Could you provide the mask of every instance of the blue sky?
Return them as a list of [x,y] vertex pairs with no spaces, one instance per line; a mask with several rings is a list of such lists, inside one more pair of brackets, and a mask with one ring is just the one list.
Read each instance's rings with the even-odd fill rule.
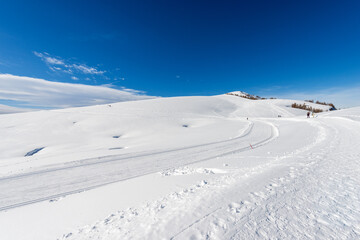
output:
[[[200,1],[136,1],[2,1],[0,8],[0,73],[59,82],[103,86],[153,96],[164,96],[214,95],[239,90],[263,96],[315,98],[319,95],[329,101],[339,101],[342,106],[360,105],[360,99],[345,99],[357,97],[360,84],[360,1]],[[19,99],[1,96],[0,103],[15,105]],[[26,105],[26,99],[21,98],[22,105]]]

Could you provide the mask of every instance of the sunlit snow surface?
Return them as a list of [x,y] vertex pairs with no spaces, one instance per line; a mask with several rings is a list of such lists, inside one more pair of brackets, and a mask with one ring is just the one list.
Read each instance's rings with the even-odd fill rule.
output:
[[[308,119],[305,111],[289,108],[294,100],[250,100],[234,96],[166,98],[79,108],[0,115],[0,132],[2,139],[0,147],[0,239],[278,239],[359,239],[360,233],[360,108],[355,108],[323,113]],[[318,108],[326,110],[326,106],[312,104]]]

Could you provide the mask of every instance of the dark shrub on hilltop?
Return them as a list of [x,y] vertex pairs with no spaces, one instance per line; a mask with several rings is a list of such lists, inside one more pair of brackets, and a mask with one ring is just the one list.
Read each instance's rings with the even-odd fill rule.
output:
[[294,103],[290,106],[293,108],[297,108],[300,109],[305,110],[316,113],[323,112],[323,110],[321,109],[314,108],[310,106],[308,106],[304,103],[305,104],[300,104]]

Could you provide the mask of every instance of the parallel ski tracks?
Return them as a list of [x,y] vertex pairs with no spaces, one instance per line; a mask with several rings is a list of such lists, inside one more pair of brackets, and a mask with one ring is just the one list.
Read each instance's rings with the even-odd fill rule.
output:
[[149,157],[168,153],[177,152],[204,147],[208,147],[222,143],[232,142],[239,139],[243,138],[247,136],[251,133],[254,124],[251,122],[243,133],[239,136],[235,138],[226,140],[209,143],[180,148],[166,150],[162,151],[152,152],[146,152],[138,154],[132,155],[133,153],[113,155],[105,156],[101,157],[84,159],[76,161],[63,164],[49,165],[44,167],[45,169],[18,174],[4,177],[0,177],[0,182],[6,180],[21,178],[44,173],[48,173],[63,170],[76,168],[80,168],[86,166],[101,164],[118,161],[130,159],[134,159],[142,157]]
[[[244,151],[251,149],[245,138],[253,133],[255,123],[251,122],[246,130],[238,137],[227,140],[188,147],[168,150],[157,152],[144,153],[131,156],[130,154],[82,160],[72,163],[66,166],[53,166],[49,168],[22,174],[0,178],[0,189],[2,193],[0,196],[0,211],[3,211],[22,206],[52,199],[92,189],[113,183],[130,179],[161,171],[194,163],[208,160]],[[273,125],[265,121],[256,121],[256,124],[267,125],[270,129],[270,133],[264,133],[265,137],[252,144],[253,148],[259,147],[275,139],[279,134],[277,128]],[[72,171],[82,173],[80,170],[88,168],[88,175],[79,176],[74,173],[68,181],[63,184],[66,174]],[[50,194],[57,184],[66,189],[57,193]],[[144,161],[137,165],[135,161],[140,161],[144,158],[151,158],[151,161]],[[35,184],[39,187],[33,186],[27,188],[20,183]],[[94,181],[89,181],[87,177],[92,177],[98,178]],[[122,169],[116,170],[116,164],[121,164]],[[106,176],[106,172],[99,174],[102,170],[106,170],[110,176]],[[43,181],[49,179],[49,188]],[[3,192],[9,189],[11,193],[7,195]],[[90,173],[97,173],[94,177]],[[136,172],[132,167],[137,167]],[[112,166],[108,164],[114,164],[114,170]],[[75,175],[77,179],[72,179]],[[38,194],[33,192],[38,190]],[[100,169],[103,165],[104,169]],[[47,192],[50,188],[51,192]],[[180,161],[171,160],[176,159]]]

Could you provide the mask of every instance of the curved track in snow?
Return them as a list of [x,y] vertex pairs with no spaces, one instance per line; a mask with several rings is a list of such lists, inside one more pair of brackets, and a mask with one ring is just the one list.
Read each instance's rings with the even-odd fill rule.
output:
[[[335,168],[331,167],[332,171],[319,171],[311,168],[318,163],[324,165],[328,163],[325,156],[327,151],[332,154],[340,138],[338,130],[321,119],[312,120],[302,119],[274,119],[270,120],[280,126],[272,136],[279,135],[275,140],[265,144],[259,141],[261,147],[251,151],[240,152],[240,154],[227,155],[212,162],[223,163],[230,163],[230,167],[223,169],[227,172],[222,174],[203,175],[204,181],[134,209],[115,212],[105,219],[73,231],[70,235],[64,234],[64,239],[95,239],[124,239],[268,239],[279,235],[279,230],[284,238],[304,239],[306,236],[293,233],[306,229],[312,230],[316,224],[314,217],[317,213],[316,199],[312,200],[312,196],[332,196],[331,188],[327,187],[327,177]],[[188,165],[191,175],[191,168],[197,168],[203,164]],[[317,184],[321,179],[324,187],[319,190]],[[287,227],[292,230],[282,232]],[[301,206],[311,200],[310,204]],[[303,211],[302,207],[310,210]],[[297,222],[291,220],[297,218]]]
[[[103,221],[86,227],[69,239],[101,239],[105,236],[116,239],[139,239],[143,238],[154,239],[271,239],[275,238],[290,239],[360,239],[360,226],[358,222],[360,215],[359,189],[360,175],[360,127],[358,122],[349,119],[331,118],[321,118],[319,119],[301,120],[297,119],[285,120],[280,128],[283,132],[277,140],[263,147],[278,148],[290,140],[286,134],[286,124],[296,128],[295,122],[302,124],[301,128],[288,132],[299,146],[279,157],[275,157],[253,167],[245,169],[241,168],[213,179],[208,183],[193,188],[194,193],[182,192],[164,198],[156,202],[134,210],[135,214],[125,210],[112,215]],[[264,157],[264,151],[252,154],[249,158]],[[305,139],[301,133],[313,134],[314,138]],[[292,142],[286,147],[294,147]],[[140,230],[137,226],[144,226]]]
[[108,184],[144,175],[211,159],[237,153],[251,149],[250,143],[254,149],[275,139],[279,134],[277,128],[272,124],[265,121],[254,121],[242,135],[236,138],[224,141],[178,149],[168,150],[143,154],[131,154],[84,160],[64,165],[52,166],[41,170],[0,178],[0,211],[1,211],[29,204],[79,192],[102,186]]

